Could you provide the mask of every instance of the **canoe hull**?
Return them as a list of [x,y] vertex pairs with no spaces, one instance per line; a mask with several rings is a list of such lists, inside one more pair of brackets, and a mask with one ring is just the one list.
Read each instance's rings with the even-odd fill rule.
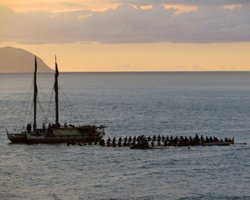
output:
[[13,143],[25,143],[29,142],[27,140],[26,133],[15,134],[15,133],[12,134],[7,132],[7,136],[9,140]]
[[216,142],[214,143],[206,143],[200,144],[203,146],[228,146],[232,143],[226,142]]
[[99,142],[102,138],[104,134],[104,133],[103,129],[97,129],[96,127],[92,126],[85,126],[87,127],[81,126],[83,127],[69,127],[55,128],[48,130],[47,128],[46,130],[38,129],[34,132],[34,131],[27,133],[29,132],[15,133],[8,133],[7,131],[7,136],[9,140],[13,143],[65,143],[70,141],[77,142],[84,142],[88,143],[95,142]]

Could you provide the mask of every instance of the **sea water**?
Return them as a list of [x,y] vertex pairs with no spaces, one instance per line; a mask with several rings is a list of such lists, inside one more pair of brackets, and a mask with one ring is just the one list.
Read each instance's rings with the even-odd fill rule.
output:
[[[215,136],[219,138],[234,137],[236,143],[248,143],[247,145],[239,144],[227,146],[191,147],[171,147],[160,150],[131,150],[126,147],[118,148],[94,146],[69,146],[62,144],[51,145],[43,144],[28,145],[24,144],[12,144],[8,141],[5,130],[13,131],[25,128],[26,124],[32,122],[32,99],[33,91],[32,74],[0,74],[0,200],[44,199],[59,200],[98,199],[102,200],[115,199],[121,200],[132,199],[189,199],[250,199],[250,72],[209,72],[199,73],[61,73],[59,77],[60,89],[60,123],[107,125],[105,138],[110,137],[120,137],[144,135],[149,136],[155,135],[192,136],[196,134],[207,136]],[[53,74],[38,74],[38,127],[44,122],[54,122],[54,113]]]

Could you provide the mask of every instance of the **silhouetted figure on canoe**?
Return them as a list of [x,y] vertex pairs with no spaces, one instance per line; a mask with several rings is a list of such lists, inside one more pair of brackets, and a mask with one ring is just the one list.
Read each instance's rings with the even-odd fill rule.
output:
[[161,136],[159,134],[157,137],[157,142],[159,143],[161,140]]
[[187,137],[186,136],[184,137],[182,142],[183,146],[189,146],[189,141]]
[[200,144],[200,140],[198,134],[196,134],[194,138],[194,141],[195,145],[199,145]]
[[122,145],[122,140],[121,136],[118,140],[118,147],[121,147]]
[[234,144],[234,138],[230,139],[232,138],[225,138],[225,142],[232,144]]
[[112,141],[112,146],[115,147],[116,147],[116,138],[114,137]]
[[111,145],[111,141],[110,136],[107,140],[107,146],[110,147]]
[[128,146],[130,146],[132,141],[132,137],[130,136],[128,140]]
[[173,146],[177,146],[178,144],[178,142],[179,140],[177,135],[173,140]]
[[177,142],[177,145],[180,146],[184,146],[184,140],[183,136],[180,136],[180,137]]
[[26,129],[29,134],[31,131],[31,125],[32,124],[28,123]]
[[105,146],[105,140],[103,139],[101,139],[99,143],[100,146]]
[[202,134],[200,138],[201,143],[204,143],[204,139]]
[[135,145],[137,140],[136,136],[135,135],[132,141],[132,145]]
[[219,139],[216,137],[212,138],[214,139],[214,142],[219,142]]
[[168,142],[165,138],[163,145],[164,146],[168,146]]
[[189,139],[189,143],[192,147],[194,144],[194,142],[192,137],[190,135]]
[[44,124],[43,122],[42,127],[43,132],[45,132],[46,128],[45,123]]
[[126,136],[123,141],[123,146],[126,147],[127,146],[127,142],[128,140]]
[[142,136],[138,136],[137,139],[137,143],[131,145],[131,149],[148,149],[149,147],[149,145],[147,139],[143,134]]

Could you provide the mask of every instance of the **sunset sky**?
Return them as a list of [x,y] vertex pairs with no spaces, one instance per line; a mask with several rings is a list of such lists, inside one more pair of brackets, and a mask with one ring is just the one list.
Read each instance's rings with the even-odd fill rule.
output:
[[61,71],[192,71],[225,70],[250,70],[250,0],[244,0],[21,0],[0,0],[0,47],[11,46],[23,48],[41,57],[49,66],[53,67],[54,55],[56,53]]

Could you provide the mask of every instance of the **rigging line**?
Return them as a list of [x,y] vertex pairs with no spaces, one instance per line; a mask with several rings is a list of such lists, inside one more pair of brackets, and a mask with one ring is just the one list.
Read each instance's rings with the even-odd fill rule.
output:
[[48,120],[49,122],[50,111],[52,100],[52,99],[54,95],[53,96],[54,92],[53,94],[54,87],[53,85],[51,92],[50,97],[49,103],[48,110],[47,114],[48,112]]
[[75,104],[70,102],[73,102],[69,100],[68,95],[64,94],[66,93],[62,91],[63,100],[67,103],[64,104],[67,104],[68,112],[70,115],[70,122],[73,123],[79,123],[80,121],[80,116],[78,110],[79,109],[73,109],[75,108]]
[[62,90],[61,94],[62,92],[62,102],[66,107],[70,107],[70,109],[72,105],[73,107],[73,104],[70,104],[70,103],[67,99],[65,94]]
[[25,120],[25,124],[27,124],[27,123],[32,121],[32,109],[34,104],[32,100],[32,105],[31,103],[27,110],[28,114],[26,115],[24,116],[26,116]]
[[65,104],[69,109],[69,113],[71,117],[71,123],[72,121],[73,120],[75,123],[76,121],[72,119],[75,118],[76,118],[75,114],[77,113],[73,111],[73,108],[74,104],[71,104],[68,98],[67,99],[67,95],[62,91],[62,96],[63,98],[62,99],[64,100]]
[[39,96],[41,97],[46,96],[43,90],[44,89],[41,89],[40,85],[36,86],[38,87],[39,94],[38,92],[39,95],[37,95],[37,103],[39,107],[39,109],[40,109],[42,113],[41,116],[43,117],[40,117],[40,123],[41,121],[43,122],[45,121],[46,123],[48,116],[47,118],[45,110],[42,106],[42,104],[40,100]]
[[24,97],[24,100],[23,105],[21,111],[23,113],[25,113],[24,121],[23,123],[27,124],[28,120],[32,119],[31,118],[32,113],[31,111],[32,107],[32,103],[30,102],[34,102],[32,100],[32,93],[30,92],[32,89],[33,85],[32,81],[29,87],[29,90],[28,91]]
[[29,114],[30,112],[28,119],[25,124],[30,123],[32,123],[32,117],[34,113],[32,113],[32,109],[34,105],[34,104],[33,100],[32,103],[29,109],[30,110]]
[[[60,98],[61,102],[62,105],[64,105],[60,107],[64,109],[60,109],[64,112],[65,110],[67,114],[68,109],[67,111],[68,106],[69,108],[71,107],[67,105],[69,104],[67,103],[69,102],[65,101],[64,93],[61,89],[62,98]],[[68,122],[67,121],[65,118],[67,117],[63,116],[63,118],[62,118],[64,122]],[[71,112],[70,113],[71,115]]]
[[43,118],[47,124],[48,119],[48,115],[47,117],[45,110],[43,108],[39,98],[37,98],[38,103],[39,107],[40,108],[42,112]]
[[31,115],[30,110],[30,106],[28,106],[27,101],[26,103],[26,99],[24,103],[23,102],[21,113],[25,114],[24,115],[24,119],[23,123],[25,123],[29,120],[27,119],[30,119],[31,116],[29,115]]

